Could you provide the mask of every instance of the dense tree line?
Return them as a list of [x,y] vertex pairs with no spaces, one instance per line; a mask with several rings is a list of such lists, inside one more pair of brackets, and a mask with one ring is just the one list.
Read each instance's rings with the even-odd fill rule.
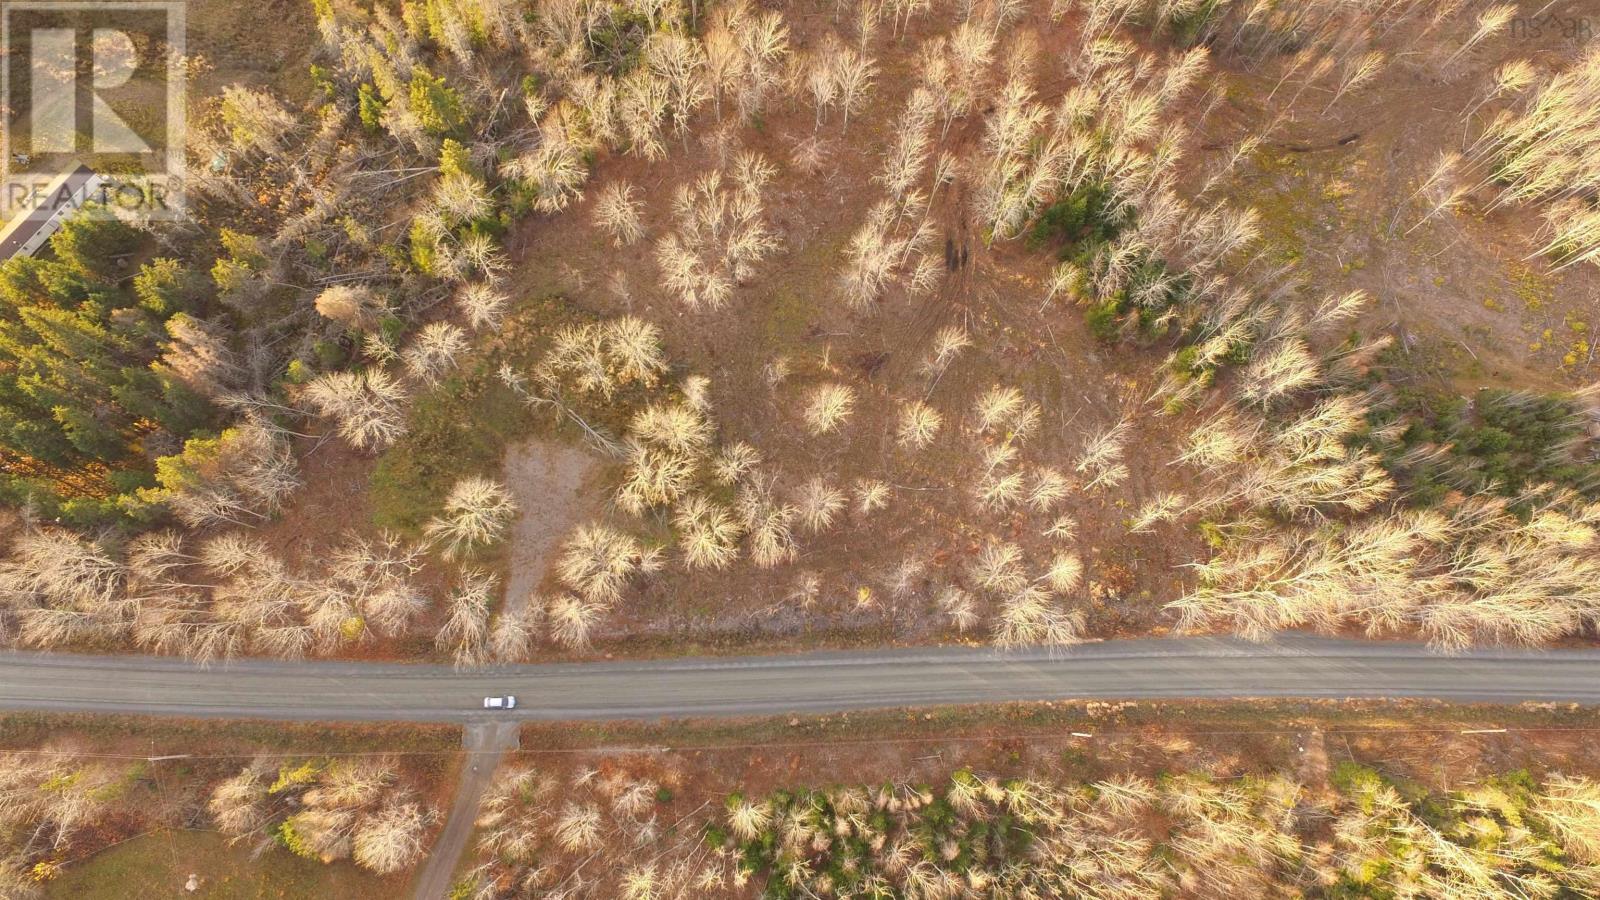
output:
[[479,863],[458,895],[483,900],[521,896],[633,898],[681,896],[796,898],[1092,898],[1102,900],[1178,897],[1294,896],[1336,898],[1449,897],[1483,899],[1592,896],[1600,886],[1600,787],[1589,778],[1513,772],[1441,792],[1349,762],[1336,767],[1328,786],[1307,786],[1280,772],[1226,779],[1195,773],[1115,776],[1081,784],[1044,777],[999,777],[962,768],[940,784],[900,780],[726,795],[721,808],[671,817],[663,804],[672,793],[621,765],[567,781],[525,765],[509,769],[487,796],[479,822]]
[[209,398],[229,351],[197,318],[204,303],[194,275],[171,258],[136,261],[145,242],[136,230],[112,218],[87,213],[71,220],[50,239],[48,256],[12,258],[0,266],[0,501],[35,505],[43,515],[82,525],[124,516],[145,521],[153,515],[143,489],[155,488],[156,459],[181,452],[184,440],[215,423],[218,415]]

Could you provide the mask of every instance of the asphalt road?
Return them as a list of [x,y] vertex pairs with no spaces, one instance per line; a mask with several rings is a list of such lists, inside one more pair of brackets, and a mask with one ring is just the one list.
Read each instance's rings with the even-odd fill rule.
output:
[[[1112,641],[1064,649],[1006,653],[980,648],[938,648],[769,656],[511,666],[464,672],[438,666],[375,663],[238,661],[204,668],[173,659],[81,656],[16,652],[0,654],[0,709],[311,720],[386,720],[469,722],[489,716],[518,719],[632,719],[828,712],[870,708],[1064,699],[1425,697],[1468,702],[1568,701],[1600,705],[1600,650],[1522,651],[1492,649],[1445,657],[1414,644],[1352,641],[1292,635],[1264,645],[1217,637]],[[485,712],[481,700],[488,694],[516,694],[515,712]]]

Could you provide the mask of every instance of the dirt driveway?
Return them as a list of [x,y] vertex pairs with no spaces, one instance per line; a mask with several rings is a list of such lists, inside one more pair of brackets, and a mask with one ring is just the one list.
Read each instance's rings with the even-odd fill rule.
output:
[[454,875],[474,830],[482,797],[507,752],[518,748],[520,729],[514,721],[488,721],[466,725],[462,742],[467,756],[445,825],[418,874],[413,889],[414,900],[444,900],[449,895]]
[[594,493],[584,490],[585,483],[601,465],[596,458],[580,449],[559,442],[534,440],[515,446],[508,451],[503,476],[521,512],[512,530],[506,598],[506,610],[520,610],[537,590],[552,562],[561,539],[595,507]]

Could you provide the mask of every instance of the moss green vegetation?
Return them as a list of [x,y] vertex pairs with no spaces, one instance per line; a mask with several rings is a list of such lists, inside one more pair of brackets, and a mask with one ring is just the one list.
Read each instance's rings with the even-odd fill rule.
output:
[[[579,440],[579,431],[556,416],[553,410],[535,410],[499,377],[503,365],[518,373],[528,372],[549,346],[551,335],[562,326],[587,321],[587,317],[557,296],[522,302],[515,317],[506,323],[499,339],[464,362],[460,372],[412,402],[405,435],[380,456],[371,480],[374,521],[377,525],[414,535],[439,509],[450,488],[466,475],[498,475],[508,446],[539,433]],[[636,398],[626,391],[612,405],[575,401],[588,421],[620,433]]]
[[410,412],[408,433],[381,456],[371,480],[375,524],[416,534],[428,518],[434,514],[453,484],[465,475],[497,473],[507,446],[533,430],[534,418],[518,397],[494,377],[492,367],[485,361],[466,374],[451,378],[416,400]]
[[[401,893],[396,879],[383,879],[364,872],[348,861],[329,865],[279,852],[256,857],[248,844],[231,846],[225,837],[211,832],[161,831],[137,837],[76,863],[66,865],[57,877],[45,884],[45,897],[63,900],[123,900],[134,897],[188,896],[203,900],[265,900],[269,898],[390,898]],[[198,877],[199,889],[190,894],[183,889],[191,874]]]

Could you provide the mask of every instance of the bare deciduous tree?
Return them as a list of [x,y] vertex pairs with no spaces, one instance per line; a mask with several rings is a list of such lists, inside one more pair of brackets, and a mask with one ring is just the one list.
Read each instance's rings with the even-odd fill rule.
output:
[[518,511],[508,490],[500,483],[489,478],[473,476],[458,481],[446,499],[442,513],[427,524],[426,533],[431,542],[442,547],[447,559],[454,559],[501,540],[507,527]]
[[635,198],[635,188],[630,183],[618,181],[609,184],[603,188],[594,203],[593,215],[596,226],[609,233],[618,247],[632,244],[644,236],[644,228],[641,213],[643,203]]
[[848,421],[854,409],[856,401],[856,391],[848,386],[835,383],[830,383],[817,386],[809,392],[804,410],[805,423],[814,435],[832,434]]
[[[753,278],[755,264],[778,248],[778,238],[764,219],[761,193],[775,170],[757,154],[747,153],[739,155],[730,176],[717,169],[680,189],[674,200],[674,229],[657,241],[655,254],[667,287],[691,311],[715,311],[727,306],[735,286]],[[724,182],[733,181],[731,189]]]
[[359,449],[383,449],[406,432],[402,406],[408,397],[395,378],[380,369],[369,369],[361,372],[341,372],[322,375],[307,385],[304,394],[306,400],[320,413],[337,420],[340,433],[351,445]]
[[458,358],[468,347],[468,339],[460,327],[448,322],[434,322],[425,326],[402,352],[401,356],[409,373],[414,377],[430,385],[436,384],[447,374],[456,368]]

